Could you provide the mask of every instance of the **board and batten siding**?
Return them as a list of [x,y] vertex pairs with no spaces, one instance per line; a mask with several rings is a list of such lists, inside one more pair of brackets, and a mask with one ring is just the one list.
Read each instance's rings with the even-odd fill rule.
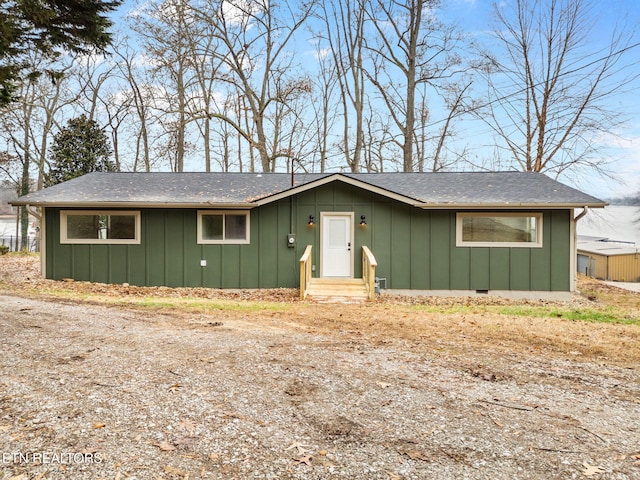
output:
[[[355,256],[354,277],[362,277],[361,248],[364,244],[371,249],[378,262],[376,275],[386,279],[386,288],[422,290],[505,290],[570,291],[570,238],[571,210],[543,210],[543,248],[473,247],[456,247],[456,210],[423,210],[342,182],[333,182],[250,210],[250,243],[243,245],[197,244],[197,209],[138,209],[141,213],[141,243],[137,245],[96,245],[60,244],[60,208],[46,208],[46,277],[56,279],[67,278],[106,283],[129,283],[133,285],[227,288],[256,288],[295,287],[299,286],[298,261],[308,244],[313,245],[314,276],[319,275],[320,255],[320,212],[354,212],[354,247]],[[296,248],[288,248],[286,239],[289,232],[296,235]],[[316,225],[308,226],[309,215],[315,215]],[[361,214],[366,217],[367,226],[359,226]],[[208,266],[200,267],[201,260],[206,260]]]
[[570,291],[570,211],[544,211],[543,216],[543,248],[475,247],[456,247],[456,212],[438,210],[423,211],[395,204],[392,208],[377,210],[371,220],[373,235],[370,247],[378,262],[376,275],[387,279],[386,286],[392,289],[431,290],[511,290],[534,291]]

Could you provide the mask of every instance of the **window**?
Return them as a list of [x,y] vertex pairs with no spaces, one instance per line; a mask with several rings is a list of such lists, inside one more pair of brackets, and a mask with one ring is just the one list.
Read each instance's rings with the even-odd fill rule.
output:
[[249,211],[198,211],[198,243],[205,244],[217,244],[221,243],[234,244],[245,244],[249,243]]
[[60,211],[60,242],[64,244],[74,243],[79,244],[140,244],[140,211]]
[[458,213],[456,225],[456,246],[515,247],[531,247],[538,248],[542,247],[542,213]]

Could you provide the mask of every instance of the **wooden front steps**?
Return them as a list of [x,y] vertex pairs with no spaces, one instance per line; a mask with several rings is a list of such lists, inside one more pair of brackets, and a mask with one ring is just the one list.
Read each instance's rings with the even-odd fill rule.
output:
[[299,261],[300,269],[300,300],[309,298],[319,302],[334,302],[353,303],[375,299],[375,284],[376,278],[375,273],[377,261],[368,247],[362,245],[362,278],[313,278],[312,273],[314,269],[313,264],[312,245],[308,245]]
[[363,278],[311,278],[309,281],[306,296],[307,299],[322,303],[357,303],[366,301],[369,298]]

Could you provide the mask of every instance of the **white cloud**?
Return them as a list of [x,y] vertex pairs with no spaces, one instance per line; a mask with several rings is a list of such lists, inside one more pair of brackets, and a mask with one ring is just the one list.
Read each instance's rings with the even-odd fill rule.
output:
[[315,58],[318,59],[324,59],[328,57],[330,53],[330,48],[328,47],[322,47],[324,48],[319,48],[313,52]]
[[268,0],[259,1],[245,0],[224,0],[222,3],[222,15],[227,22],[231,24],[243,24],[247,23],[247,18],[256,15],[261,11],[269,8]]
[[154,5],[153,0],[142,1],[144,2],[135,3],[126,13],[124,18],[138,19],[142,17],[147,17],[147,13],[150,9],[150,5]]

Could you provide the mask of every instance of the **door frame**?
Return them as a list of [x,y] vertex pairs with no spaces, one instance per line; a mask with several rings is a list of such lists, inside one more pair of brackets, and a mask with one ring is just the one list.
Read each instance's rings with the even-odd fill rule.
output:
[[355,216],[354,212],[344,212],[332,211],[330,212],[320,212],[320,275],[321,278],[325,278],[324,271],[324,219],[328,217],[348,217],[350,221],[350,228],[347,233],[351,243],[349,264],[349,276],[344,278],[354,278],[354,260],[355,256],[354,254],[355,248],[354,241],[355,235],[354,222]]

